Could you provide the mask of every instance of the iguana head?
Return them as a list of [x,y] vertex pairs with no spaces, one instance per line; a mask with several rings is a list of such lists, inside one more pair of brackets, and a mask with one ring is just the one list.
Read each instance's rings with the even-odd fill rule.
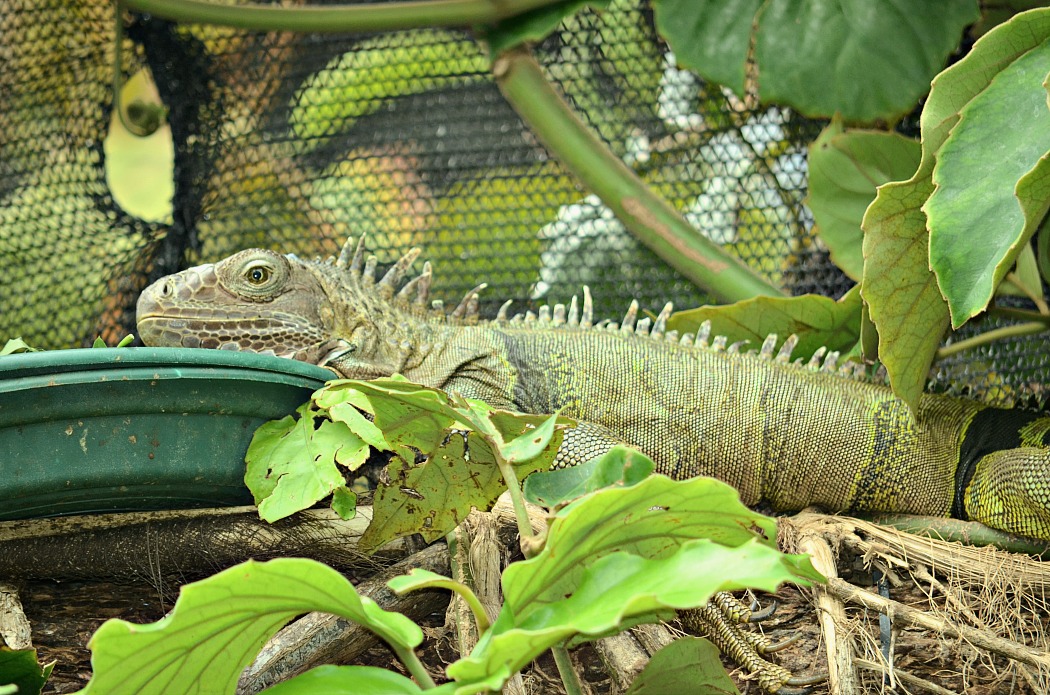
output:
[[137,307],[138,330],[144,343],[152,346],[213,348],[268,353],[318,363],[333,347],[332,310],[321,280],[295,259],[262,249],[249,249],[216,263],[197,266],[163,278],[150,286],[140,296]]
[[365,257],[363,238],[355,245],[348,241],[338,259],[308,261],[262,249],[245,250],[218,262],[194,267],[158,280],[141,294],[137,309],[138,332],[146,345],[161,347],[197,347],[260,352],[331,366],[348,378],[387,376],[415,367],[441,339],[439,327],[449,322],[477,321],[477,288],[447,319],[443,311],[430,309],[427,302],[432,273],[428,262],[420,275],[401,286],[408,269],[421,252],[416,248],[407,253],[380,279],[375,279],[376,257]]

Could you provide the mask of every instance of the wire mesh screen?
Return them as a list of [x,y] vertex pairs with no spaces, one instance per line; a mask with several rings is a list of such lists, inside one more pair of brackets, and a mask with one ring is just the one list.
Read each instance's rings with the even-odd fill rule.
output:
[[[147,138],[131,137],[113,116],[113,81],[117,25],[112,4],[101,0],[9,0],[0,9],[0,235],[0,333],[46,349],[87,344],[99,334],[111,341],[134,330],[134,302],[149,280],[256,245],[310,257],[334,254],[347,237],[366,234],[381,263],[390,263],[412,246],[421,246],[435,268],[435,295],[453,303],[481,281],[490,285],[482,297],[490,315],[508,297],[519,304],[564,300],[589,284],[600,316],[616,316],[632,298],[657,311],[669,299],[680,309],[707,302],[705,295],[636,241],[596,198],[586,193],[525,127],[494,85],[484,50],[466,31],[437,29],[362,35],[259,33],[212,26],[179,24],[136,13],[122,14],[120,77],[124,107],[154,103],[167,109],[161,128]],[[681,69],[657,34],[647,1],[619,0],[605,13],[581,12],[534,49],[550,79],[609,146],[710,238],[730,250],[756,271],[792,293],[814,292],[837,297],[852,284],[831,264],[814,235],[806,206],[806,148],[821,126],[787,110],[741,100]]]

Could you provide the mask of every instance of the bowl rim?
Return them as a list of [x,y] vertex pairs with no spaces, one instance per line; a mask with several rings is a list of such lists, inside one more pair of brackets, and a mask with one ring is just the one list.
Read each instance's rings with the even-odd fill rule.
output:
[[19,378],[36,375],[94,370],[106,370],[127,368],[180,367],[232,368],[302,377],[325,382],[339,377],[331,370],[308,363],[286,358],[249,352],[195,348],[124,347],[120,348],[82,348],[19,353],[0,357],[0,379]]

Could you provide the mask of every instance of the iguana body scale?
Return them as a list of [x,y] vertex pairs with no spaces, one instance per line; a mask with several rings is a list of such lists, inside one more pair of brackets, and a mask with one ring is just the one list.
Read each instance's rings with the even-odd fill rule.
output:
[[506,304],[493,322],[477,318],[477,291],[471,291],[451,314],[429,308],[430,265],[402,288],[401,282],[419,251],[405,255],[381,280],[374,277],[375,259],[348,244],[339,260],[309,261],[254,249],[162,279],[143,292],[138,308],[140,336],[149,345],[203,347],[269,352],[329,366],[346,378],[372,378],[400,373],[415,382],[484,400],[494,406],[536,413],[560,412],[582,423],[567,435],[558,456],[560,465],[580,463],[623,441],[653,457],[659,471],[677,478],[709,474],[737,487],[745,504],[764,502],[784,512],[815,504],[833,511],[880,511],[970,518],[1000,529],[1050,541],[1050,459],[1044,444],[1050,420],[1024,411],[991,408],[971,401],[926,393],[914,413],[885,386],[846,376],[853,368],[835,369],[833,356],[806,365],[790,362],[791,340],[775,354],[772,338],[758,352],[742,352],[704,333],[681,337],[664,330],[670,306],[653,322],[638,319],[635,303],[620,324],[592,324],[591,300],[541,310],[539,315],[508,317]]

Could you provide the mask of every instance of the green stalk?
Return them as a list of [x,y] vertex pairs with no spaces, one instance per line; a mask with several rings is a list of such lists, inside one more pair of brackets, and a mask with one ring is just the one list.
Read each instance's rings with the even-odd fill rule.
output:
[[1000,327],[960,341],[939,349],[935,354],[935,360],[940,360],[972,348],[993,343],[1004,338],[1036,334],[1050,330],[1050,326],[1043,322],[1033,322]]
[[564,0],[418,0],[365,5],[355,4],[306,7],[287,7],[251,4],[235,6],[209,0],[123,0],[122,5],[130,9],[179,22],[214,24],[257,31],[283,31],[336,33],[385,31],[440,26],[463,26],[494,23],[534,9],[559,3]]
[[535,534],[532,528],[522,491],[512,465],[504,459],[497,446],[492,445],[492,450],[497,462],[498,467],[508,488],[518,527],[520,545],[527,560],[532,557],[541,549],[536,546]]
[[391,643],[389,644],[399,659],[422,689],[432,689],[436,687],[435,683],[414,651],[396,646]]
[[878,524],[915,534],[978,546],[994,546],[1001,549],[1038,556],[1045,558],[1050,554],[1050,544],[994,529],[976,522],[948,518],[920,516],[901,514],[866,514],[857,516]]
[[557,646],[552,648],[552,653],[567,695],[583,695],[583,689],[577,673],[574,668],[567,649],[563,646]]
[[539,65],[525,48],[518,47],[501,54],[495,61],[493,71],[503,94],[529,127],[552,153],[588,188],[604,202],[635,236],[690,280],[726,301],[732,302],[760,295],[778,296],[783,294],[778,288],[755,273],[692,227],[668,202],[654,192],[605,145],[575,114],[546,78]]

